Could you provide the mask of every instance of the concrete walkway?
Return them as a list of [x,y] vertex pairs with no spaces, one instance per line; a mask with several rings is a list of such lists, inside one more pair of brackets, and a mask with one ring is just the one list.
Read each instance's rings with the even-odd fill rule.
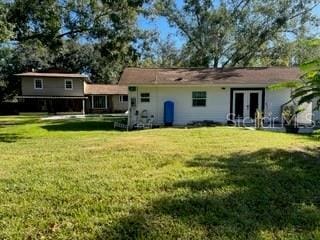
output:
[[68,115],[54,115],[42,117],[41,120],[56,120],[73,119],[80,119],[98,117],[106,118],[111,117],[109,118],[116,117],[126,117],[128,116],[124,113],[118,113],[116,114],[88,114],[84,115],[80,114]]
[[43,120],[62,120],[67,119],[80,118],[78,119],[82,118],[82,119],[86,117],[85,115],[54,115],[50,116],[47,116],[40,119]]

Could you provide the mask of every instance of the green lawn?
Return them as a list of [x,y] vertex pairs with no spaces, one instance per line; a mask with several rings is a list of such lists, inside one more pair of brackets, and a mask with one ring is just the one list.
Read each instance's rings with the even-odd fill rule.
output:
[[36,117],[0,117],[0,239],[126,239],[130,238],[151,239],[320,239],[320,153],[319,134],[309,135],[294,135],[221,127],[211,128],[177,129],[173,128],[128,132],[114,131],[110,120],[94,118],[87,120],[42,121]]

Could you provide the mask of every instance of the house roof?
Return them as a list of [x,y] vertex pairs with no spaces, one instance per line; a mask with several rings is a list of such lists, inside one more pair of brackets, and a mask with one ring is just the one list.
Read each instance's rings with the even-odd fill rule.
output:
[[43,95],[39,96],[40,95],[25,95],[21,96],[17,96],[18,99],[86,99],[89,97],[81,96],[52,96],[48,95],[50,96]]
[[24,72],[26,73],[16,74],[15,75],[15,76],[24,77],[41,77],[64,78],[83,78],[88,79],[88,77],[87,75],[83,75],[78,73],[49,73],[31,72]]
[[122,85],[152,85],[156,84],[161,85],[203,85],[220,84],[224,85],[229,84],[271,84],[293,80],[297,80],[302,75],[298,68],[272,67],[265,67],[263,68],[244,68],[214,69],[192,68],[126,68],[121,77],[119,84]]
[[85,91],[84,91],[86,95],[98,95],[103,94],[114,95],[118,94],[120,95],[124,95],[128,94],[128,88],[125,86],[114,85],[108,84],[85,84]]

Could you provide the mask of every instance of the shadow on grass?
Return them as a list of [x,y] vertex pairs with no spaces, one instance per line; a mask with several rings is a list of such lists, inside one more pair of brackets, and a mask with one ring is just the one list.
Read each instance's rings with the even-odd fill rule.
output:
[[41,127],[49,131],[97,131],[101,130],[102,131],[115,130],[114,127],[114,120],[81,120],[63,120],[65,121],[53,122],[50,123]]
[[320,141],[320,130],[317,130],[312,134],[308,136],[311,137],[312,140]]
[[[260,238],[263,231],[271,232],[270,238],[277,238],[277,234],[292,234],[312,238],[310,231],[320,228],[320,149],[310,149],[299,151],[291,151],[268,149],[264,149],[259,151],[247,154],[239,153],[224,157],[198,155],[187,163],[188,167],[206,172],[205,178],[200,175],[199,179],[187,179],[173,183],[173,191],[170,195],[152,202],[144,209],[134,209],[129,216],[123,218],[110,227],[106,227],[103,232],[97,238],[102,239],[106,238],[123,239],[145,239],[200,238],[223,239],[227,238],[248,239],[255,239]],[[200,229],[204,236],[200,236],[195,233]],[[285,237],[289,235],[281,235]]]
[[8,127],[13,126],[24,125],[38,123],[39,121],[39,119],[26,119],[28,120],[21,119],[9,121],[1,121],[1,118],[0,120],[0,128]]
[[0,143],[12,143],[17,141],[21,139],[24,139],[24,137],[19,136],[21,135],[15,134],[10,134],[4,133],[0,133]]

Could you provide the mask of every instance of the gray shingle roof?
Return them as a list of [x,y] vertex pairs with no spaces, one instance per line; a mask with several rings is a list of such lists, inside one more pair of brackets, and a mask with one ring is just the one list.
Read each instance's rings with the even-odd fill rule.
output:
[[78,73],[48,73],[30,72],[24,72],[26,73],[15,74],[16,76],[23,77],[45,77],[62,78],[88,78],[88,76],[87,75],[83,75]]
[[163,85],[194,85],[235,84],[267,84],[265,85],[294,80],[298,80],[301,75],[302,74],[298,68],[274,67],[266,67],[264,68],[241,68],[219,69],[184,68],[126,68],[121,77],[119,84],[122,85],[152,85],[156,84]]
[[120,95],[124,95],[128,94],[128,90],[127,86],[123,86],[107,84],[85,84],[85,94],[91,95],[90,94],[94,95],[105,94],[110,95],[114,95],[118,94]]

